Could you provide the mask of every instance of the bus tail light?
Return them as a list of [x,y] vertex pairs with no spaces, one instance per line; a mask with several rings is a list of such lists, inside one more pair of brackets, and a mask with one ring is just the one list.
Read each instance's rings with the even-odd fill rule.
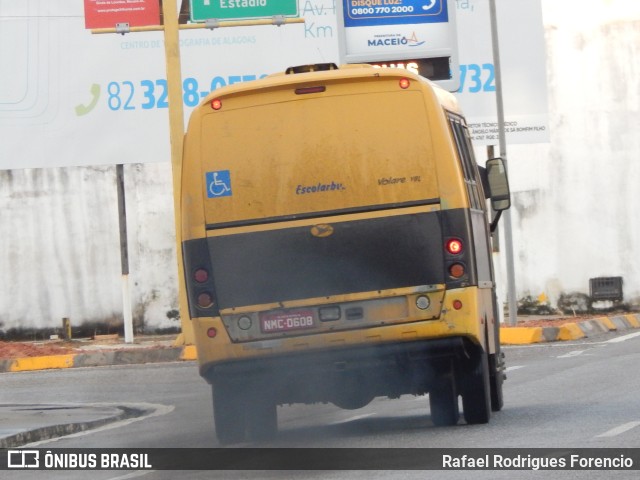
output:
[[457,299],[453,301],[452,305],[455,310],[459,310],[462,309],[463,305],[463,304],[459,299],[458,301]]
[[186,290],[188,302],[190,318],[211,317],[219,316],[219,308],[217,300],[208,242],[206,238],[189,240],[184,241],[182,245],[185,270]]
[[217,332],[216,328],[212,327],[210,327],[207,331],[207,336],[210,338],[214,338],[217,336]]
[[194,280],[198,283],[205,283],[209,278],[209,274],[207,270],[203,268],[198,268],[194,273]]
[[451,238],[453,239],[449,239],[446,243],[446,251],[452,255],[457,255],[463,252],[463,243],[460,239],[456,238]]
[[465,273],[465,268],[463,264],[459,263],[453,263],[449,268],[449,272],[450,276],[457,279],[463,277]]
[[211,294],[207,292],[201,292],[197,297],[197,304],[199,307],[204,309],[212,307],[214,303],[213,298]]
[[295,94],[298,95],[310,94],[317,93],[321,93],[326,91],[326,87],[324,86],[309,86],[311,87],[306,87],[296,88],[295,90]]

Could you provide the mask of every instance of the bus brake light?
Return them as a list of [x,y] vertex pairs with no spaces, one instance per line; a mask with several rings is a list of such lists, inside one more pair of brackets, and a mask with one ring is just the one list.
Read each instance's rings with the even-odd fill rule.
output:
[[206,282],[209,278],[209,276],[208,271],[202,268],[198,268],[194,273],[194,280],[198,283],[202,283]]
[[461,240],[459,239],[451,239],[446,242],[446,249],[449,253],[453,255],[457,255],[461,253],[463,250],[463,244]]
[[295,90],[295,94],[298,95],[310,94],[317,93],[321,93],[326,91],[326,87],[324,86],[313,86],[309,87],[305,87],[297,88]]

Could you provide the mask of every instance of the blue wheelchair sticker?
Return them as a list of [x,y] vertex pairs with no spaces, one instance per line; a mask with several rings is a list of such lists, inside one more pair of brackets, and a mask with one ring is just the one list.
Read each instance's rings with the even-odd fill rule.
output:
[[206,172],[206,176],[207,198],[216,198],[230,196],[232,195],[230,174],[230,170],[221,170],[223,171]]

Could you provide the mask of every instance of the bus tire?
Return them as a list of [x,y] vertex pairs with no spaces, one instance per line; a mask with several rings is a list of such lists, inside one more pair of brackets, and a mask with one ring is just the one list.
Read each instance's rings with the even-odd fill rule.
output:
[[452,375],[444,375],[437,378],[433,386],[429,392],[429,399],[431,415],[431,420],[435,426],[452,426],[457,424],[459,420],[459,408],[456,388],[456,384]]
[[503,392],[503,384],[505,377],[501,363],[503,363],[501,356],[504,354],[501,352],[489,355],[490,386],[491,390],[491,411],[496,412],[501,411],[504,405]]
[[490,379],[487,354],[482,352],[473,356],[466,372],[463,385],[462,401],[463,405],[463,415],[467,424],[484,424],[488,423],[491,415],[491,404]]
[[266,441],[272,439],[276,436],[278,430],[277,419],[277,407],[275,402],[263,399],[257,399],[257,401],[252,401],[251,406],[247,413],[247,435],[249,440],[257,442]]
[[226,445],[243,442],[245,438],[245,419],[239,392],[230,385],[225,382],[218,382],[212,387],[213,399],[213,408],[215,431],[219,442],[223,445]]

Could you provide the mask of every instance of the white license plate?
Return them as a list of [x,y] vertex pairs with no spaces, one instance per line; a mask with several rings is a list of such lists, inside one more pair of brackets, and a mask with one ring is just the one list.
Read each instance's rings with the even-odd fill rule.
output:
[[314,328],[314,323],[313,312],[310,310],[298,310],[300,311],[277,312],[264,313],[260,315],[261,332],[265,333],[275,333]]

